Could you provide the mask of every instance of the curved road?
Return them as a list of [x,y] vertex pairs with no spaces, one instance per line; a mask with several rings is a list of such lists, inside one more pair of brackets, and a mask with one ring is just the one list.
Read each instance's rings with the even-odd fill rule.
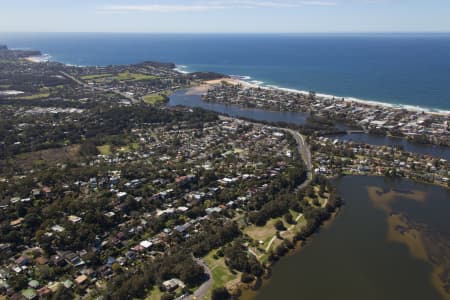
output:
[[304,188],[308,185],[309,185],[312,180],[313,176],[312,169],[313,168],[311,152],[309,147],[305,140],[304,136],[302,135],[297,131],[295,131],[291,129],[281,128],[277,128],[279,129],[289,133],[293,136],[297,143],[297,149],[298,151],[301,155],[307,169],[307,180],[300,185],[296,190],[300,190]]
[[207,265],[202,259],[198,259],[194,257],[194,259],[199,265],[203,267],[205,271],[208,276],[209,277],[207,281],[202,284],[194,293],[193,295],[190,295],[183,299],[189,300],[193,300],[195,299],[199,300],[203,300],[206,296],[208,292],[208,291],[212,290],[213,285],[213,281],[212,274],[210,269]]

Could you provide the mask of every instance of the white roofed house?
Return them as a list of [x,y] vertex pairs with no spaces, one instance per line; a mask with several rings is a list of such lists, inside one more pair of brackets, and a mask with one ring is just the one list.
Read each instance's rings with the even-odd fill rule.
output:
[[141,241],[139,245],[146,249],[149,249],[153,244],[153,243],[147,240],[143,240],[145,241]]
[[181,280],[174,278],[163,282],[163,285],[166,291],[172,291],[178,288],[184,288],[185,286],[185,285]]
[[65,231],[65,228],[59,225],[55,225],[50,228],[55,232],[57,232],[61,233]]
[[126,198],[127,194],[126,192],[118,192],[117,195],[118,200],[122,201],[123,200]]
[[81,221],[83,219],[79,217],[74,215],[70,215],[69,217],[68,215],[68,220],[73,223],[77,223]]

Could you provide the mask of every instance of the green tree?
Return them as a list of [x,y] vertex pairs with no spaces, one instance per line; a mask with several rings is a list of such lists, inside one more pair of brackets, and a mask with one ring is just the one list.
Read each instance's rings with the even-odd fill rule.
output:
[[243,272],[245,273],[242,273],[241,278],[241,282],[245,283],[249,283],[253,281],[255,277],[251,274],[247,273]]
[[212,300],[225,300],[230,299],[231,296],[228,291],[225,287],[221,287],[214,289],[212,292]]
[[295,222],[293,218],[291,213],[289,212],[284,215],[284,220],[289,224],[294,224]]
[[281,220],[277,220],[274,225],[277,230],[282,231],[286,230],[286,229],[282,221]]

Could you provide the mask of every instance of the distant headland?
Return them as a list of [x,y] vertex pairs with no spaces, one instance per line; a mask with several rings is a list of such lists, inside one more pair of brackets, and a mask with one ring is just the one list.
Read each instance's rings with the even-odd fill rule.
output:
[[19,50],[9,51],[8,45],[0,44],[0,54],[3,59],[14,59],[30,57],[35,57],[40,56],[43,54],[39,51],[31,50]]

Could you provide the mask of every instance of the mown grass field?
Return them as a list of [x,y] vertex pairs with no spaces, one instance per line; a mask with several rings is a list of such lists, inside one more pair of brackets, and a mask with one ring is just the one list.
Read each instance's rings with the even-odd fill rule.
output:
[[108,77],[112,77],[115,75],[111,74],[96,74],[94,75],[90,75],[82,76],[81,79],[86,80],[92,80],[104,78]]
[[[252,225],[244,229],[244,233],[252,239],[253,243],[249,247],[253,254],[255,254],[259,261],[262,263],[266,262],[269,257],[269,253],[282,243],[284,239],[293,239],[296,233],[300,231],[302,227],[306,225],[306,220],[304,216],[294,211],[290,210],[291,215],[296,222],[293,224],[288,224],[283,217],[276,218],[268,220],[264,226],[258,226]],[[277,237],[277,231],[274,224],[281,219],[286,230],[279,232],[283,239]]]
[[163,294],[156,285],[150,292],[149,296],[146,297],[145,300],[160,300]]
[[268,244],[272,237],[276,235],[276,230],[274,225],[276,221],[282,219],[280,218],[275,218],[277,219],[272,219],[267,222],[264,226],[260,226],[252,225],[248,227],[244,230],[244,233],[248,235],[250,237],[257,242],[262,241],[264,242],[260,246],[261,248],[265,248]]
[[135,142],[128,144],[128,145],[116,147],[109,145],[111,144],[106,144],[99,146],[97,146],[98,151],[103,155],[110,155],[114,152],[118,151],[119,152],[126,153],[134,150],[138,150],[140,146],[139,143],[136,143]]
[[[230,282],[235,280],[239,278],[241,274],[237,273],[233,274],[226,265],[224,257],[220,257],[217,259],[214,258],[218,250],[212,250],[208,255],[204,257],[204,260],[210,269],[212,274],[213,282],[213,289],[216,288],[226,286]],[[212,291],[208,291],[208,299],[210,299]]]
[[120,73],[116,76],[113,78],[115,79],[123,81],[127,81],[129,80],[134,81],[147,80],[159,78],[157,76],[142,74],[136,73],[132,73],[128,71],[126,71],[121,73]]
[[151,94],[144,96],[143,99],[144,102],[151,105],[156,105],[165,102],[165,98],[163,95],[157,94]]
[[27,96],[20,96],[15,99],[24,100],[33,100],[37,99],[46,98],[50,96],[50,92],[49,88],[45,87],[44,87],[40,89],[39,93],[34,94]]
[[100,153],[100,154],[105,155],[110,155],[111,153],[111,146],[108,144],[100,146],[97,147],[97,148]]
[[138,150],[140,146],[138,143],[131,143],[127,145],[122,147],[118,148],[118,151],[123,152],[129,152],[134,150]]
[[123,71],[125,72],[118,73],[117,75],[111,74],[97,74],[82,76],[81,79],[90,81],[99,82],[107,82],[115,80],[122,81],[134,81],[149,80],[159,78],[156,76],[150,75],[137,73],[133,73],[128,71]]

